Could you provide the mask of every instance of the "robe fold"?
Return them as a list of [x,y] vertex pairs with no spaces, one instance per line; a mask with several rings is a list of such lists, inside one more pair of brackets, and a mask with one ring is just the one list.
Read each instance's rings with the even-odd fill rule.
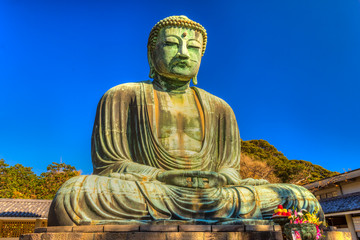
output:
[[[69,180],[60,188],[53,201],[49,215],[49,225],[114,224],[125,224],[131,222],[147,222],[157,220],[207,221],[215,223],[243,219],[268,219],[278,204],[282,204],[287,208],[298,207],[312,211],[316,208],[322,209],[313,195],[304,188],[288,184],[271,184],[259,186],[242,186],[239,173],[240,163],[240,136],[234,113],[228,104],[221,99],[195,87],[193,89],[200,103],[203,112],[204,138],[200,152],[187,157],[176,157],[171,155],[159,143],[157,133],[154,91],[151,81],[119,85],[107,91],[100,101],[97,109],[92,138],[92,151],[93,175],[76,177]],[[156,180],[156,175],[163,170],[195,170],[216,172],[226,176],[228,186],[219,188],[191,188],[168,185]]]

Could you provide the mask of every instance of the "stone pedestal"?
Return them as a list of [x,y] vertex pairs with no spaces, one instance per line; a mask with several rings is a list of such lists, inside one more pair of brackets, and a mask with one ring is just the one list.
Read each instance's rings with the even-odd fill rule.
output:
[[183,240],[203,240],[207,239],[216,240],[234,240],[238,239],[245,240],[258,240],[262,239],[271,240],[283,240],[280,226],[276,225],[96,225],[92,226],[57,227],[37,228],[33,234],[28,234],[20,236],[20,240],[106,240]]
[[[22,235],[19,240],[140,240],[227,240],[283,240],[281,229],[280,225],[93,225],[89,226],[67,226],[59,227],[37,228],[33,234]],[[325,233],[325,240],[351,240],[351,236],[350,232],[329,231]]]

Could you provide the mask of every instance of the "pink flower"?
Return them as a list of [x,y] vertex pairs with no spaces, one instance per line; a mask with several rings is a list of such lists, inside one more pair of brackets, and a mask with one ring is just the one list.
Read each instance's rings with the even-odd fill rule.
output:
[[322,235],[320,230],[318,226],[316,225],[317,232],[316,239],[319,239],[321,236]]

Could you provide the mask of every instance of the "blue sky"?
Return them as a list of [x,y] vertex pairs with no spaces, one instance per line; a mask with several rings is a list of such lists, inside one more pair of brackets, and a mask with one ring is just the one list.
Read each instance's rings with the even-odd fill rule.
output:
[[120,83],[147,80],[149,71],[146,49],[148,34],[155,23],[165,17],[172,15],[185,15],[203,25],[208,33],[208,43],[198,77],[198,86],[222,98],[231,105],[237,118],[242,140],[266,139],[290,159],[303,159],[322,166],[330,170],[342,172],[346,170],[359,168],[360,152],[360,0],[311,0],[187,1],[58,1],[38,1],[2,0],[0,4],[0,157],[12,165],[19,163],[33,168],[36,173],[42,173],[50,163],[62,160],[87,174],[92,172],[90,149],[91,134],[97,103],[106,90]]

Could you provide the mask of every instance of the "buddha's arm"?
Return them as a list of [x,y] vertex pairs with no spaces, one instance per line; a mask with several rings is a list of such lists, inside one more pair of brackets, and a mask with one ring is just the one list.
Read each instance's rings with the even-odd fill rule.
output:
[[163,172],[163,170],[141,164],[128,161],[124,161],[126,162],[122,162],[116,163],[108,167],[107,167],[106,171],[100,173],[99,175],[103,175],[107,176],[118,177],[122,178],[123,177],[127,180],[140,180],[149,181],[156,180],[158,175]]
[[217,172],[225,177],[227,181],[227,185],[261,185],[269,183],[265,180],[261,179],[252,179],[250,178],[244,179],[239,175],[240,167],[241,141],[236,119],[234,114],[232,110],[228,104],[222,101],[216,105],[218,109],[216,111],[220,113],[218,117],[219,129],[219,139],[226,139],[219,142],[220,156],[219,155],[220,162],[219,167]]
[[238,185],[241,180],[241,177],[239,173],[239,170],[234,168],[221,168],[218,173],[222,175],[226,178],[227,182],[227,185]]
[[120,85],[111,89],[104,94],[98,105],[92,136],[92,158],[94,173],[99,175],[108,176],[110,175],[115,176],[123,174],[131,175],[137,179],[144,179],[153,180],[163,170],[149,166],[141,164],[135,162],[130,153],[130,147],[128,142],[127,131],[128,127],[129,111],[131,104],[143,104],[138,102],[140,89],[139,84],[132,83]]
[[237,123],[234,112],[228,104],[220,99],[213,105],[215,108],[214,112],[218,112],[217,120],[218,134],[219,164],[217,172],[225,177],[227,181],[227,185],[237,185],[241,182],[241,177],[239,172],[240,168],[240,164],[241,142],[240,135]]

